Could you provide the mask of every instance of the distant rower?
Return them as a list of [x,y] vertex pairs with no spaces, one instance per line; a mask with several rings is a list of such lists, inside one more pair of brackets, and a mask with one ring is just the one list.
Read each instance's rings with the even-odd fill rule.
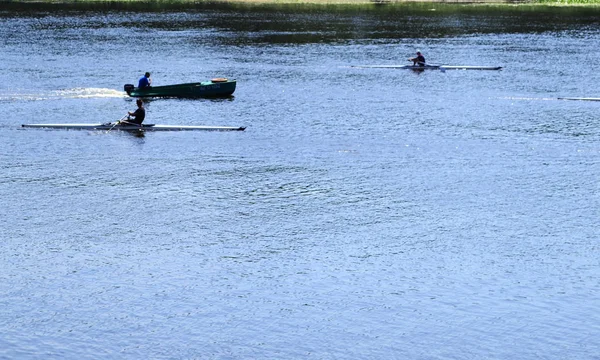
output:
[[413,61],[413,66],[416,66],[417,64],[420,66],[425,66],[425,63],[426,61],[424,57],[420,51],[418,50],[416,53],[417,56],[412,58],[407,59],[410,61]]

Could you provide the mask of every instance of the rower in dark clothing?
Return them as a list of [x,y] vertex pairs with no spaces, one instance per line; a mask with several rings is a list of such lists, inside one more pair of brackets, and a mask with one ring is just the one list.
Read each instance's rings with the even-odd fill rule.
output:
[[416,66],[417,64],[420,66],[425,66],[425,63],[426,61],[424,57],[420,51],[419,50],[416,52],[417,56],[413,58],[410,58],[409,61],[413,61],[413,66]]
[[143,106],[143,103],[141,99],[136,99],[136,103],[138,107],[134,112],[128,112],[128,119],[122,122],[133,124],[140,125],[141,125],[145,118],[145,110]]

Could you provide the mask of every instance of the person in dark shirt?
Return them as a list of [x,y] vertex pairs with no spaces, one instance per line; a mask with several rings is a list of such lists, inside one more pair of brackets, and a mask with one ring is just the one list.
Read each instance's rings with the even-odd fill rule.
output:
[[138,88],[142,88],[151,86],[152,79],[151,81],[150,77],[150,73],[148,72],[146,72],[144,76],[140,78],[138,84]]
[[130,124],[141,125],[145,118],[145,110],[143,106],[143,101],[140,99],[136,99],[136,103],[138,107],[134,112],[128,112],[128,119],[122,122],[126,124]]
[[426,61],[424,57],[420,51],[417,51],[416,54],[418,56],[409,59],[409,61],[413,61],[413,66],[416,66],[417,64],[420,66],[425,66],[425,63]]

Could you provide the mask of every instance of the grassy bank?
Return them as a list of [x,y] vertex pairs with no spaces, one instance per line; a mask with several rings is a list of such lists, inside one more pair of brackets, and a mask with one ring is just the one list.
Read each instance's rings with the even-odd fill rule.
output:
[[[347,4],[366,5],[370,4],[375,5],[395,4],[418,3],[433,3],[456,4],[497,4],[520,5],[554,5],[558,6],[571,5],[600,5],[600,0],[211,0],[211,2],[224,2],[235,3],[258,4],[307,4],[342,5]],[[127,2],[132,0],[123,0]]]
[[[419,3],[434,3],[457,4],[501,4],[524,5],[534,5],[538,4],[543,5],[600,5],[600,0],[182,0],[180,1],[199,2],[230,3],[263,4],[299,4],[348,5],[354,4],[359,5],[375,5],[396,4]],[[147,0],[121,0],[124,1],[149,1]],[[164,1],[162,0],[148,0],[151,1]]]
[[262,4],[304,4],[308,3],[313,4],[372,4],[377,5],[411,3],[437,3],[458,4],[462,3],[467,4],[481,3],[498,4],[530,5],[541,4],[545,5],[554,4],[560,5],[575,4],[595,4],[600,5],[600,0],[210,0],[209,2],[251,3]]
[[0,0],[0,3],[92,3],[112,2],[110,3],[150,3],[159,4],[163,3],[199,4],[204,3],[242,5],[252,6],[253,5],[260,5],[264,6],[273,5],[308,5],[317,6],[321,5],[326,6],[346,5],[351,6],[375,6],[419,4],[424,4],[433,3],[437,4],[460,5],[476,4],[526,6],[533,6],[537,5],[550,6],[600,6],[600,0]]

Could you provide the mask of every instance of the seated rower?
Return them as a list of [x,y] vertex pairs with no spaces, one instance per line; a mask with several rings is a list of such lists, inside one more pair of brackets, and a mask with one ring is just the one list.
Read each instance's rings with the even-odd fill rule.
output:
[[143,101],[140,99],[136,99],[136,103],[138,107],[134,112],[128,112],[128,116],[127,120],[122,120],[121,123],[128,124],[138,125],[142,126],[141,125],[145,118],[145,109],[143,106]]
[[150,73],[148,72],[146,72],[144,76],[140,78],[138,84],[138,88],[142,88],[151,86],[152,79],[151,81],[150,77]]
[[416,52],[417,56],[409,59],[409,61],[413,61],[413,66],[416,66],[417,64],[420,66],[425,66],[425,63],[426,61],[424,57],[420,51],[419,50]]

